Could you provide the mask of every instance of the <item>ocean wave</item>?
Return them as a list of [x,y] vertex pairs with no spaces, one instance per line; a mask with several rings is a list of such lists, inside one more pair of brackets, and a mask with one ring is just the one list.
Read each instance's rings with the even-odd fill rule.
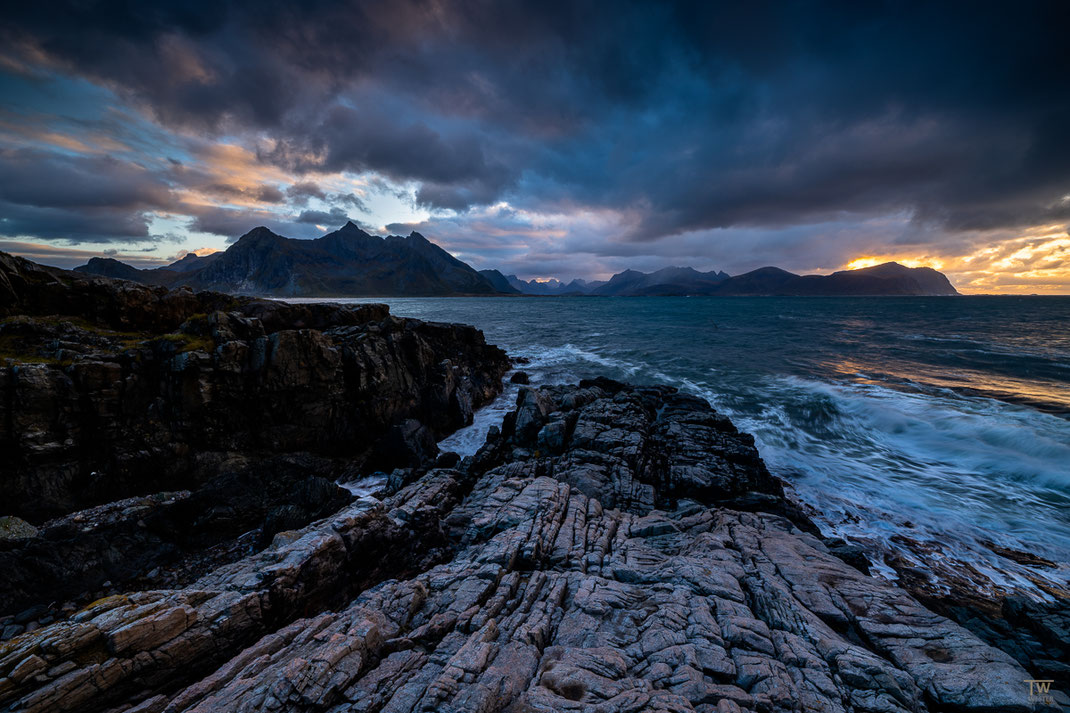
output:
[[[985,542],[1038,554],[1063,562],[1070,560],[1070,471],[1070,424],[1064,419],[985,398],[940,397],[868,385],[846,386],[788,377],[768,383],[763,407],[747,413],[729,413],[741,428],[752,433],[771,470],[790,480],[801,497],[819,511],[822,526],[832,534],[904,553],[900,535],[907,532],[912,540],[936,543],[949,555],[989,574],[992,581],[1022,588],[1043,596],[1031,579],[1038,576],[1034,570],[1015,574],[1018,568],[993,554]],[[1066,571],[1048,575],[1065,582]]]
[[[710,367],[703,379],[615,355],[609,350],[568,344],[544,351],[525,368],[534,375],[545,369],[540,381],[559,383],[590,375],[592,368],[608,369],[637,380],[670,385],[703,398],[756,438],[757,446],[773,472],[792,482],[800,497],[820,512],[819,523],[829,534],[899,552],[912,560],[918,557],[896,542],[895,536],[907,531],[913,539],[939,544],[945,556],[967,562],[999,584],[1037,591],[1034,572],[1018,573],[983,544],[985,540],[1004,547],[1022,549],[1062,561],[1070,561],[1070,468],[1070,421],[1029,408],[983,397],[963,396],[948,388],[925,388],[925,384],[837,383],[794,376],[769,377],[755,381],[730,381]],[[892,572],[882,565],[876,568],[888,577]]]
[[[944,316],[861,320],[845,334],[843,317],[815,303],[798,303],[804,320],[784,320],[764,302],[702,303],[695,313],[651,310],[645,303],[506,303],[515,313],[498,315],[486,323],[488,340],[530,361],[522,367],[534,384],[563,383],[599,375],[635,382],[670,385],[704,399],[752,435],[771,470],[794,485],[797,495],[815,509],[819,526],[828,534],[899,554],[925,568],[924,558],[897,543],[903,538],[931,544],[929,564],[959,560],[1003,583],[1027,588],[1031,577],[1069,577],[1064,566],[1056,572],[1017,571],[984,543],[1026,551],[1064,563],[1070,562],[1070,426],[1065,368],[1070,365],[1065,336],[1045,337],[998,319],[964,324]],[[443,444],[473,452],[483,441],[487,428],[513,407],[514,392],[477,416],[477,424]],[[891,577],[891,570],[878,562],[877,571]],[[856,307],[872,310],[880,304],[867,302]],[[719,329],[706,329],[715,317]],[[951,328],[933,335],[939,324]],[[464,313],[449,318],[466,322]]]

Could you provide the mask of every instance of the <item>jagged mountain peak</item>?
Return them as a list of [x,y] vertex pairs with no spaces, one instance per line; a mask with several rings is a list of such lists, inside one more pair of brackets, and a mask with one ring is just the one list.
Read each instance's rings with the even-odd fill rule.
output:
[[265,226],[257,226],[240,237],[237,242],[253,240],[259,240],[267,238],[278,238],[282,237]]
[[265,226],[259,226],[243,235],[225,251],[214,254],[210,260],[190,261],[187,269],[176,271],[139,270],[121,263],[111,264],[92,262],[81,271],[155,284],[180,285],[243,294],[287,296],[432,296],[458,294],[495,294],[500,291],[482,275],[414,230],[408,237],[390,236],[384,238],[370,235],[354,223],[348,222],[337,230],[314,240],[293,239],[278,235]]

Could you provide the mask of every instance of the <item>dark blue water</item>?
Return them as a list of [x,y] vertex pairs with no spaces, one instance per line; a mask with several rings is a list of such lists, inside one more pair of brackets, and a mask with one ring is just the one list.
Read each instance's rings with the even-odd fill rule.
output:
[[[527,358],[534,383],[564,382],[599,374],[633,382],[670,384],[704,397],[754,437],[772,470],[793,483],[800,496],[823,512],[822,527],[852,539],[885,541],[898,532],[939,543],[949,555],[967,557],[975,565],[991,553],[978,543],[987,540],[1070,563],[1070,298],[1033,297],[961,298],[475,298],[386,300],[396,315],[473,324],[512,355]],[[470,452],[481,442],[485,426],[511,405],[512,394],[481,417],[478,427],[451,438],[443,445]]]

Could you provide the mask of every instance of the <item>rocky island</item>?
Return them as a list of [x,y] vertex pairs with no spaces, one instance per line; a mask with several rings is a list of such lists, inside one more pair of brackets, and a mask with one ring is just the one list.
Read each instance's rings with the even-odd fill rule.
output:
[[1061,676],[1070,635],[1064,606],[1036,609],[1011,601],[949,599],[904,576],[900,585],[869,575],[866,555],[823,535],[761,459],[752,440],[703,401],[666,387],[639,387],[598,378],[570,386],[521,387],[514,409],[473,457],[437,452],[441,437],[471,422],[473,411],[499,394],[510,360],[473,328],[395,318],[384,306],[297,305],[134,283],[56,270],[0,254],[0,509],[7,522],[0,544],[0,710],[174,713],[181,711],[605,711],[739,712],[802,711],[1058,711],[1064,694],[1034,697],[1026,680]]

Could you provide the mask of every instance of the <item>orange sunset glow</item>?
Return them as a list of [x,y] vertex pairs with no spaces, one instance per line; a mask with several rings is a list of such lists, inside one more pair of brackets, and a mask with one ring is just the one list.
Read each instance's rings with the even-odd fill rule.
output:
[[1017,237],[1000,239],[964,254],[919,255],[908,252],[899,253],[891,252],[856,257],[843,265],[842,269],[852,270],[869,267],[892,261],[911,267],[929,267],[943,272],[961,293],[968,294],[1070,294],[1070,234],[1062,225],[1037,226]]

